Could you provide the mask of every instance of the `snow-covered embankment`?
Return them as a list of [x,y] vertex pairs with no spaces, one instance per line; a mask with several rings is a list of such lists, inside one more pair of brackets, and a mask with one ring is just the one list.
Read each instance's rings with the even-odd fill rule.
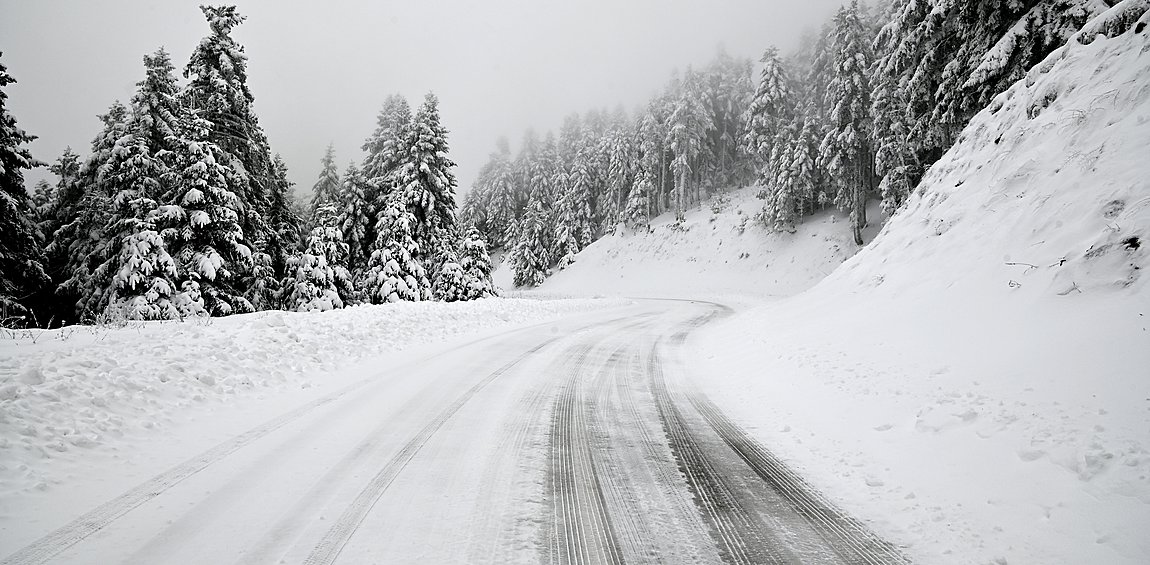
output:
[[694,342],[695,372],[712,376],[701,386],[756,435],[852,512],[872,522],[877,531],[909,546],[911,556],[923,563],[1141,564],[1150,560],[1150,312],[1147,241],[1150,226],[1150,30],[1082,44],[1072,40],[972,120],[957,145],[931,169],[920,190],[874,241],[811,291],[731,319]]

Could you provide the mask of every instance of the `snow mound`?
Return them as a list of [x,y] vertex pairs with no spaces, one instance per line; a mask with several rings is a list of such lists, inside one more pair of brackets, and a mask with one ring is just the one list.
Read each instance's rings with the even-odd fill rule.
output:
[[831,497],[906,549],[915,562],[947,564],[1017,563],[1137,565],[1150,560],[1150,307],[1146,242],[1150,223],[1150,31],[1133,32],[1084,44],[1074,41],[1053,54],[972,120],[954,147],[930,170],[920,190],[867,247],[806,293],[755,309],[704,330],[689,357],[696,374],[712,376],[700,385],[733,416]]
[[420,346],[485,331],[512,327],[606,306],[606,301],[577,300],[555,301],[512,299],[488,299],[457,303],[427,302],[355,307],[329,312],[294,313],[271,311],[181,323],[139,322],[120,327],[77,326],[54,330],[10,330],[0,338],[0,496],[33,488],[42,490],[63,479],[58,468],[90,456],[92,450],[130,438],[148,436],[170,424],[215,409],[237,410],[253,400],[325,385],[337,377],[336,371],[361,361]]
[[[647,232],[625,229],[596,241],[575,256],[575,261],[550,277],[540,288],[542,292],[663,297],[734,295],[761,297],[793,295],[817,283],[858,250],[851,238],[849,226],[844,216],[830,210],[811,217],[793,233],[777,233],[768,230],[753,217],[762,207],[762,201],[755,197],[760,188],[751,187],[717,195],[703,207],[687,211],[684,223],[674,222],[673,212],[656,218]],[[505,285],[511,280],[505,265],[498,274]],[[877,208],[870,212],[878,217]]]

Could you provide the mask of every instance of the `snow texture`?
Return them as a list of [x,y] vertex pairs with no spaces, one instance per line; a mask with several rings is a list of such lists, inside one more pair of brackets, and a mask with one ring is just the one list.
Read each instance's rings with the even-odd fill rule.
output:
[[612,305],[610,301],[574,300],[488,299],[459,303],[402,303],[384,306],[361,306],[323,313],[260,312],[221,319],[199,318],[186,322],[135,322],[119,326],[69,327],[57,330],[19,330],[0,333],[0,508],[7,498],[69,482],[68,469],[88,465],[138,440],[153,437],[167,427],[184,423],[198,414],[217,413],[215,417],[232,418],[254,402],[311,387],[321,388],[344,367],[379,356],[381,363],[394,352],[498,328],[507,328]]

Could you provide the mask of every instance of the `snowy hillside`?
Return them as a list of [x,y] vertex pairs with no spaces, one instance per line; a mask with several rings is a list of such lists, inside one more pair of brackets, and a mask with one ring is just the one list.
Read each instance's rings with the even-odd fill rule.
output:
[[957,144],[930,170],[920,190],[870,244],[810,291],[717,323],[695,342],[695,373],[716,376],[700,385],[755,434],[846,507],[908,547],[916,561],[926,563],[1138,564],[1150,557],[1150,286],[1144,273],[1150,264],[1145,243],[1150,232],[1150,34],[1144,31],[1061,48],[972,120]]
[[[576,263],[555,273],[540,287],[540,291],[574,295],[663,296],[735,295],[757,297],[793,295],[812,286],[830,273],[859,248],[852,242],[846,217],[834,210],[816,214],[801,225],[795,233],[771,233],[752,217],[764,206],[755,195],[759,188],[751,187],[719,195],[705,207],[689,210],[682,224],[675,224],[672,212],[653,219],[649,232],[626,230],[601,238],[577,255]],[[511,289],[511,274],[504,263],[494,274],[496,283]],[[871,216],[878,219],[879,213],[875,207]]]

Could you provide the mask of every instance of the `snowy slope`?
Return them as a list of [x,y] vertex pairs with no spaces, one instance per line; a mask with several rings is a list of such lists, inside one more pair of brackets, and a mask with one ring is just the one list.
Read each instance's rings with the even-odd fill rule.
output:
[[871,244],[811,290],[724,321],[695,342],[694,372],[711,377],[699,384],[764,442],[807,474],[811,481],[888,537],[908,545],[908,553],[921,563],[1145,564],[1150,561],[1150,357],[1150,257],[1145,246],[1150,223],[1150,32],[1063,47],[973,119],[958,143],[931,169],[920,191]]
[[343,375],[364,373],[355,365],[386,366],[400,352],[416,352],[428,346],[608,306],[610,301],[488,299],[463,303],[404,303],[380,306],[361,306],[330,312],[293,313],[272,311],[181,323],[137,322],[120,327],[100,326],[69,327],[56,330],[6,330],[0,337],[0,525],[8,516],[2,510],[6,498],[32,489],[45,490],[69,480],[70,473],[81,472],[139,441],[162,437],[165,429],[198,419],[231,421],[253,412],[276,414],[301,399],[314,398],[346,383]]
[[[793,233],[772,233],[751,217],[762,208],[762,201],[754,197],[759,188],[751,187],[723,194],[703,207],[689,210],[683,223],[675,224],[672,212],[653,219],[649,232],[626,230],[601,238],[576,255],[576,262],[551,276],[540,288],[541,292],[580,295],[664,296],[737,295],[754,297],[789,296],[806,289],[825,277],[858,249],[851,239],[845,216],[833,211],[822,212],[809,219]],[[511,288],[511,273],[504,263],[496,272],[496,282],[505,288]],[[876,208],[870,212],[877,221],[879,212]]]

